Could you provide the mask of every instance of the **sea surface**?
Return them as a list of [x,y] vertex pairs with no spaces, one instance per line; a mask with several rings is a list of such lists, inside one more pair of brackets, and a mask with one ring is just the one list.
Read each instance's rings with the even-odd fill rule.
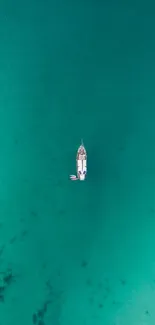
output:
[[[2,0],[0,6],[0,325],[155,325],[155,319],[155,6],[153,2],[136,1],[66,0],[34,0],[20,1]],[[71,182],[68,175],[76,173],[76,152],[81,142],[82,138],[88,154],[88,174],[85,182]]]

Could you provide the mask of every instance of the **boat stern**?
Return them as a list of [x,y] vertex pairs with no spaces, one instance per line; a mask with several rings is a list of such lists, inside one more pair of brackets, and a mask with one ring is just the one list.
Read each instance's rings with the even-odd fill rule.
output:
[[85,179],[86,174],[85,171],[80,171],[79,170],[78,177],[80,181],[84,181]]

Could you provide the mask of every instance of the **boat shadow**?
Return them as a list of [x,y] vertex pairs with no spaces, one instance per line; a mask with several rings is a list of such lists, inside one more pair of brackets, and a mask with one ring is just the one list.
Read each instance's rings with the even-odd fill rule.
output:
[[103,147],[101,147],[97,145],[94,146],[90,146],[92,147],[88,148],[88,182],[93,185],[93,183],[95,187],[95,184],[99,186],[102,186],[106,178],[106,168],[107,170],[106,162],[104,158],[104,152]]

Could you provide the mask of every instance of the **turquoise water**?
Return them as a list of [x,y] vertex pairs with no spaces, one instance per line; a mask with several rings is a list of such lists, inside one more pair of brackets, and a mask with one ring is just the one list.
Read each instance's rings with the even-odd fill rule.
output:
[[[155,95],[154,91],[155,77],[155,44],[154,33],[155,23],[154,6],[148,3],[134,2],[104,2],[38,1],[24,2],[2,1],[0,8],[0,72],[0,261],[0,325],[74,325],[153,325],[155,321],[155,184]],[[82,137],[88,153],[88,176],[86,182],[70,182],[69,174],[75,173],[75,163],[76,151],[81,141]]]

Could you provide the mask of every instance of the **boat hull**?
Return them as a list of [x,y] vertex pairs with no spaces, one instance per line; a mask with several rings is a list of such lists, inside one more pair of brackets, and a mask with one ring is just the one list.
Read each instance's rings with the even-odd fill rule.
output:
[[84,181],[86,177],[87,171],[87,153],[85,148],[83,144],[83,142],[82,142],[77,151],[76,160],[76,168],[77,176],[75,175],[70,175],[70,179],[73,180],[79,180]]
[[77,176],[79,179],[80,180],[85,180],[85,179],[87,172],[87,153],[85,148],[83,144],[78,148],[76,160],[77,172]]

